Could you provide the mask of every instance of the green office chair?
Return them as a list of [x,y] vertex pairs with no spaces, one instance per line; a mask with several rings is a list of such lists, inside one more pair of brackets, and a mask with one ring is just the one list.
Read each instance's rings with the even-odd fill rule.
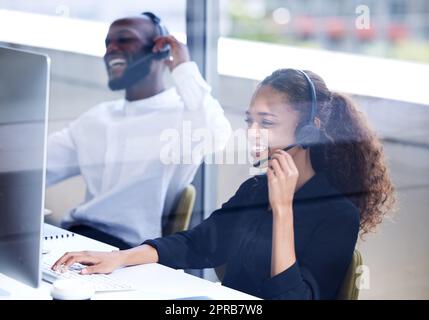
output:
[[[352,259],[352,261],[348,269],[337,296],[337,300],[357,300],[359,293],[359,289],[356,284],[358,278],[360,274],[356,273],[356,269],[363,264],[363,260],[361,255],[359,251],[355,249]],[[220,281],[223,281],[225,270],[225,265],[220,266],[215,268],[216,274]]]
[[360,274],[356,272],[356,269],[363,264],[363,260],[361,254],[356,248],[353,255],[352,261],[348,269],[339,291],[337,296],[337,300],[357,300],[359,295],[359,289],[357,285],[357,281]]
[[188,229],[191,218],[196,196],[196,190],[194,186],[190,184],[186,187],[182,193],[177,205],[176,209],[172,217],[171,225],[168,230],[167,234],[173,234],[177,232],[184,231]]

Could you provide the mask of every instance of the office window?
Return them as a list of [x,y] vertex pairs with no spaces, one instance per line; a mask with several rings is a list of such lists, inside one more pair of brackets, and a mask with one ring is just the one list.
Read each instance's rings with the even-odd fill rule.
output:
[[[291,0],[287,1],[239,0],[221,1],[221,9],[222,35],[228,37],[303,47],[307,47],[354,53],[420,62],[429,62],[429,39],[425,32],[427,28],[429,19],[427,11],[420,9],[426,4],[424,0],[410,2],[394,0],[386,1],[339,1],[335,0],[323,1],[309,1]],[[369,25],[359,29],[355,27],[355,21],[361,23],[363,18],[367,13]],[[368,12],[364,11],[363,5],[368,7]]]
[[186,25],[184,17],[184,13],[186,2],[185,0],[180,0],[174,1],[174,6],[171,6],[171,0],[162,0],[154,2],[145,2],[130,0],[125,0],[120,2],[113,0],[107,0],[103,1],[97,0],[93,1],[77,0],[40,0],[36,1],[22,0],[2,0],[0,3],[0,9],[14,10],[37,14],[68,17],[78,19],[97,21],[110,22],[117,18],[129,15],[134,15],[144,11],[150,11],[157,12],[168,24],[171,30],[184,33]]
[[[170,32],[178,36],[182,41],[186,41],[185,0],[174,1],[175,6],[170,6],[171,0],[162,0],[154,2],[143,2],[128,0],[119,2],[114,0],[100,1],[67,0],[63,1],[55,0],[46,0],[36,1],[20,0],[16,1],[2,0],[0,4],[0,24],[1,28],[0,35],[0,41],[8,42],[12,39],[16,43],[33,46],[37,46],[98,56],[104,55],[104,35],[107,31],[108,25],[115,19],[126,16],[137,15],[145,11],[152,11],[162,17],[163,22],[167,25]],[[27,32],[31,27],[33,32]]]

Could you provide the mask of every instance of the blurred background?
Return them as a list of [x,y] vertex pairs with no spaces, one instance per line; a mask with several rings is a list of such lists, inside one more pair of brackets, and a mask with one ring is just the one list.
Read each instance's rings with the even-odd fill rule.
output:
[[[429,21],[427,17],[429,10],[429,2],[425,0],[344,1],[338,0],[297,0],[293,1],[275,0],[267,1],[249,0],[224,1],[224,10],[225,14],[223,34],[234,38],[245,39],[296,46],[347,52],[360,54],[429,63]],[[364,13],[365,5],[370,11],[370,21],[367,28],[357,28],[352,17],[354,13]]]
[[[234,128],[245,128],[244,117],[252,92],[259,81],[276,69],[287,67],[309,69],[321,75],[330,89],[347,93],[357,101],[361,111],[365,113],[382,140],[398,195],[398,210],[387,218],[376,233],[369,235],[358,243],[369,272],[369,287],[361,290],[360,299],[429,299],[429,209],[429,91],[427,87],[429,72],[429,0],[379,0],[365,1],[343,0],[231,0],[212,1],[160,0],[155,1],[71,0],[0,0],[0,44],[31,49],[49,54],[52,60],[52,74],[49,131],[53,133],[99,102],[120,98],[122,94],[109,91],[102,56],[104,52],[104,39],[110,23],[117,18],[150,10],[159,15],[170,31],[182,41],[192,44],[192,53],[213,89],[214,96],[218,98]],[[197,184],[200,204],[195,208],[193,225],[229,198],[243,181],[249,178],[249,164],[204,165]],[[63,213],[81,201],[85,192],[83,181],[78,177],[49,189],[46,196],[47,207],[55,212],[49,222],[58,223]],[[193,17],[201,10],[205,28],[194,22]],[[217,282],[215,275],[210,271],[204,273],[204,277]],[[198,44],[197,39],[204,39],[206,45]]]

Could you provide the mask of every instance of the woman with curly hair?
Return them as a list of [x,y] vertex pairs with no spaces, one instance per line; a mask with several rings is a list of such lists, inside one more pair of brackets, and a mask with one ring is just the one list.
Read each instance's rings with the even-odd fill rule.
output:
[[[352,257],[358,236],[373,230],[394,203],[394,191],[383,155],[382,146],[375,134],[368,126],[365,119],[350,100],[341,94],[329,90],[322,79],[312,72],[289,69],[279,69],[258,84],[246,116],[246,121],[256,136],[253,152],[255,157],[269,156],[267,173],[253,177],[242,184],[234,196],[199,225],[192,229],[165,237],[146,241],[141,246],[128,250],[108,253],[92,252],[77,252],[67,253],[54,264],[53,270],[79,262],[89,265],[80,272],[84,274],[97,273],[108,273],[119,267],[157,262],[170,267],[184,269],[210,268],[226,265],[223,285],[266,299],[335,299]],[[262,145],[261,133],[264,129],[267,134],[267,145]],[[284,152],[285,146],[293,146]]]

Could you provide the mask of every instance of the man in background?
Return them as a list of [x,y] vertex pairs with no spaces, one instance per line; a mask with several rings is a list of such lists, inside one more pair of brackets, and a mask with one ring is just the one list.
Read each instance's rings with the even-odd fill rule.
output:
[[[232,129],[219,103],[210,94],[211,89],[202,77],[195,62],[190,61],[187,47],[171,36],[161,24],[159,18],[148,11],[140,16],[123,18],[111,23],[105,42],[106,48],[104,59],[109,79],[109,89],[114,90],[125,90],[124,99],[106,102],[96,105],[62,130],[51,135],[48,142],[47,186],[81,174],[86,184],[86,195],[84,201],[65,215],[61,225],[72,231],[124,249],[141,244],[144,240],[161,236],[164,218],[172,212],[182,191],[192,180],[205,154],[201,154],[196,162],[164,165],[160,156],[163,145],[160,138],[165,129],[174,129],[181,134],[184,123],[190,123],[193,129],[207,129],[216,139],[215,147],[207,152],[214,152],[224,147]],[[170,69],[174,87],[166,88],[162,78],[166,68]]]

